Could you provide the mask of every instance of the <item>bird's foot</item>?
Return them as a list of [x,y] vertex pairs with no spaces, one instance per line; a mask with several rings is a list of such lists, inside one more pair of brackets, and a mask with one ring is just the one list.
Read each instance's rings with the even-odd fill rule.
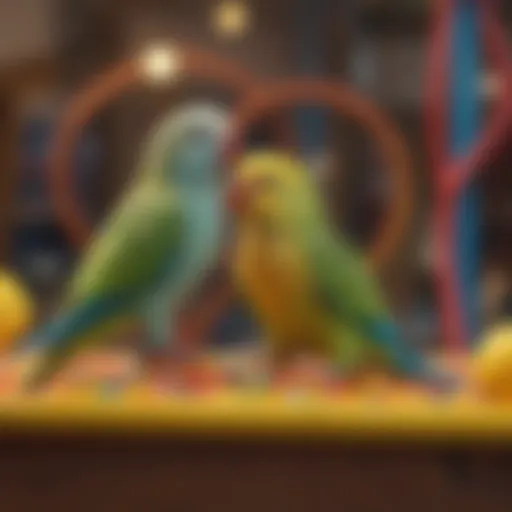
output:
[[160,391],[171,391],[179,387],[181,379],[181,370],[179,361],[168,351],[153,351],[150,353],[145,353],[142,358],[143,378],[150,387],[158,389]]
[[324,360],[309,358],[300,358],[293,361],[286,365],[275,365],[272,371],[272,377],[273,386],[279,389],[308,389],[312,390],[327,389],[331,386],[333,381],[332,374],[329,370],[328,366]]
[[218,369],[213,365],[196,354],[186,353],[182,353],[164,354],[160,353],[147,356],[145,362],[146,376],[151,387],[154,387],[160,391],[169,392],[191,392],[204,392],[215,388],[220,385],[222,380]]
[[428,368],[423,377],[424,381],[430,389],[436,393],[443,394],[452,394],[458,391],[462,387],[461,379],[457,376],[455,374],[437,369],[432,369]]

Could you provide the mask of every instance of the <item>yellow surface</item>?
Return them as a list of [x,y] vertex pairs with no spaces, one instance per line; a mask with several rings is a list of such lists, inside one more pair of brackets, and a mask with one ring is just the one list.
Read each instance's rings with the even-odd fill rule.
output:
[[512,441],[512,407],[477,403],[469,399],[455,398],[428,403],[414,396],[394,401],[379,402],[373,398],[332,399],[316,396],[260,396],[225,392],[215,395],[196,397],[161,397],[144,389],[134,390],[122,399],[100,397],[98,392],[66,393],[44,398],[5,398],[0,400],[0,426],[5,430],[11,428],[17,432],[35,432],[60,430],[105,433],[167,433],[171,434],[267,437],[304,437],[374,440],[405,440],[464,442],[470,441],[507,442]]
[[[59,432],[103,435],[138,434],[186,436],[199,436],[290,439],[297,438],[372,441],[474,443],[512,443],[512,402],[491,403],[483,401],[468,391],[451,397],[436,395],[419,388],[405,387],[381,378],[373,378],[350,389],[283,390],[273,391],[253,386],[239,391],[220,388],[186,394],[162,392],[148,382],[138,380],[141,376],[134,371],[134,358],[128,354],[87,354],[76,361],[76,368],[69,368],[73,377],[56,382],[52,390],[36,395],[25,395],[15,391],[16,381],[33,362],[29,360],[0,360],[0,428],[3,432],[30,433]],[[112,389],[112,381],[125,379],[128,374],[132,383],[125,389]],[[92,386],[91,381],[104,383]]]
[[489,399],[512,402],[512,322],[496,326],[486,334],[473,358],[471,366],[471,373],[475,386],[481,395]]
[[33,310],[31,301],[29,296],[20,283],[16,278],[5,271],[0,270],[0,350],[6,349],[29,328],[33,319]]

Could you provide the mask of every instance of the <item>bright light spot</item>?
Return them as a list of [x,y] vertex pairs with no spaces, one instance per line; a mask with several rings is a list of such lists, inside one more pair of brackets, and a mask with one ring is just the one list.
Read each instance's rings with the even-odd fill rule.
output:
[[162,44],[147,47],[141,54],[140,59],[140,70],[146,80],[157,85],[168,83],[177,77],[180,71],[181,65],[179,51],[171,46]]
[[248,32],[250,24],[250,10],[246,2],[242,0],[221,0],[214,9],[212,16],[213,26],[218,35],[228,38],[236,38],[244,36]]

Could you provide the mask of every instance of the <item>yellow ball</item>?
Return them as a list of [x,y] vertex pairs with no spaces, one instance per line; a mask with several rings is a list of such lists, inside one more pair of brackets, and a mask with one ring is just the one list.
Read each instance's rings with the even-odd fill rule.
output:
[[512,320],[511,322],[497,326],[488,332],[484,337],[479,348],[475,353],[472,361],[471,370],[472,379],[476,388],[479,393],[488,398],[502,400],[512,401]]
[[5,271],[0,270],[0,351],[9,348],[13,342],[23,335],[29,328],[33,320],[33,305],[29,295],[17,278]]

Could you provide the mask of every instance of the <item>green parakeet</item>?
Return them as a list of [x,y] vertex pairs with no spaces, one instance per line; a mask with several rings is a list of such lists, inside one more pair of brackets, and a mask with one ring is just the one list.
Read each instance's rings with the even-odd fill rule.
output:
[[351,375],[369,366],[382,366],[403,375],[440,384],[444,376],[429,366],[424,359],[402,340],[382,297],[374,277],[370,274],[359,254],[331,225],[320,196],[305,167],[299,160],[281,152],[254,152],[243,158],[235,170],[228,197],[237,219],[235,240],[234,275],[235,281],[248,300],[267,333],[271,349],[278,360],[304,350],[329,354],[344,375]]
[[61,311],[47,327],[30,337],[31,345],[43,349],[44,357],[29,378],[29,385],[39,385],[49,380],[69,357],[84,344],[102,339],[123,321],[131,319],[142,321],[147,329],[149,349],[164,350],[170,341],[175,315],[182,302],[211,264],[215,263],[220,251],[224,210],[222,180],[219,170],[220,147],[227,121],[224,111],[208,103],[187,105],[168,114],[150,139],[133,179],[125,194],[93,238],[72,280]]

